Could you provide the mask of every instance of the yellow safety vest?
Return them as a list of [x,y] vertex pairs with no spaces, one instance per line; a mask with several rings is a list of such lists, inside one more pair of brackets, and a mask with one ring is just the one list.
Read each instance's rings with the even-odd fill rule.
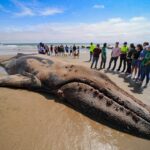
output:
[[93,53],[95,48],[97,47],[93,44],[90,46],[90,52],[92,52]]
[[128,47],[127,46],[123,46],[122,48],[121,46],[121,53],[126,54],[128,51]]

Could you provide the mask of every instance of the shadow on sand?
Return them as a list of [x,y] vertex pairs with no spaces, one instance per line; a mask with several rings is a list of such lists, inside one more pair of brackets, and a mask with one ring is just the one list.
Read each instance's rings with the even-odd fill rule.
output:
[[129,77],[127,77],[127,75],[123,73],[118,72],[109,70],[105,70],[104,72],[106,73],[110,73],[114,75],[116,75],[117,74],[119,78],[123,78],[123,80],[124,82],[129,84],[128,87],[133,89],[130,89],[130,91],[134,92],[132,93],[143,94],[144,87],[142,87],[138,84],[135,82],[137,81],[135,81]]

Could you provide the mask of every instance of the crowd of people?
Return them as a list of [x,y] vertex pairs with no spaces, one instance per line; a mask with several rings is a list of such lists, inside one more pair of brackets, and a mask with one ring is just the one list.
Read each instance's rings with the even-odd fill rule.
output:
[[[132,43],[128,46],[128,42],[124,42],[122,46],[119,45],[119,42],[116,42],[114,46],[115,47],[108,46],[106,42],[101,47],[100,44],[94,45],[96,44],[91,43],[89,47],[88,46],[90,53],[90,57],[89,62],[91,62],[91,68],[97,69],[99,70],[103,69],[124,73],[126,78],[130,78],[134,81],[141,86],[146,77],[146,82],[144,87],[147,87],[150,79],[150,46],[148,42],[144,42],[143,44],[139,44],[135,45]],[[48,45],[43,43],[39,43],[38,46],[38,50],[39,54],[43,54],[59,56],[72,56],[75,58],[79,58],[80,51],[80,47],[75,45],[75,43],[73,46],[61,45],[54,46],[52,45],[48,46]],[[107,49],[111,49],[111,57],[108,64],[107,68],[106,69],[107,53]],[[99,68],[97,67],[100,60]],[[118,67],[118,68],[115,67],[119,66]],[[118,61],[118,66],[117,64]]]
[[[146,88],[148,85],[150,78],[150,46],[148,42],[144,42],[143,44],[138,44],[135,46],[132,42],[129,47],[126,41],[125,43],[124,41],[123,46],[119,47],[119,42],[116,42],[114,47],[111,47],[107,46],[107,42],[106,44],[105,42],[101,48],[99,44],[95,45],[92,43],[91,42],[90,49],[90,58],[89,62],[92,61],[91,67],[92,69],[94,65],[94,68],[99,70],[104,69],[105,69],[106,65],[107,55],[107,49],[112,49],[111,56],[108,67],[106,69],[108,70],[120,72],[125,73],[126,76],[124,77],[133,79],[133,81],[141,86],[146,77],[146,82],[144,86]],[[97,68],[97,63],[98,65],[99,58],[101,58],[100,62],[100,66],[101,67]],[[118,59],[120,60],[118,68],[116,70],[116,66]]]
[[70,56],[79,57],[80,51],[80,47],[75,45],[75,44],[72,46],[65,45],[65,46],[61,44],[62,45],[54,46],[52,45],[48,46],[48,45],[41,42],[42,43],[39,43],[37,47],[38,47],[38,53],[41,54],[53,55],[54,54],[56,56],[60,56],[58,55],[63,56]]

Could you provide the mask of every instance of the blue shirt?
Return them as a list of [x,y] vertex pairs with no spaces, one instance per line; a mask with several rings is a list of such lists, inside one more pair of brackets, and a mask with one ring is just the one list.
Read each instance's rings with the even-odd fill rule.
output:
[[145,56],[147,52],[148,51],[144,49],[140,52],[140,56],[139,57],[143,59]]

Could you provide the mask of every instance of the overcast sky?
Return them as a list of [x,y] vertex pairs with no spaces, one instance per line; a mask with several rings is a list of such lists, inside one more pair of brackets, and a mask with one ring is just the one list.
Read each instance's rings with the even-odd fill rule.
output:
[[107,42],[124,41],[133,42],[137,42],[150,41],[150,10],[149,12],[150,0],[0,0],[0,42],[41,42],[39,41],[48,42]]

